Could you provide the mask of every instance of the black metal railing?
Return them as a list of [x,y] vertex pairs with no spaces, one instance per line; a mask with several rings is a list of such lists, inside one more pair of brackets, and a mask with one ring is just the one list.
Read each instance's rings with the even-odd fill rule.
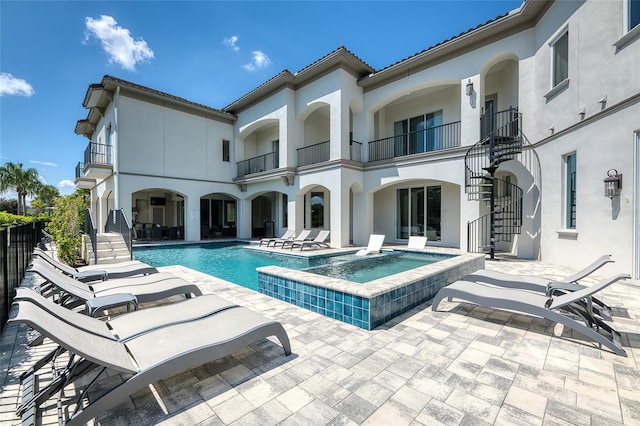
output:
[[368,146],[370,162],[420,153],[429,152],[457,147],[461,145],[461,121],[455,122],[390,137],[369,142]]
[[43,222],[39,221],[35,221],[26,224],[7,227],[0,227],[0,331],[3,329],[8,319],[9,310],[15,293],[15,289],[20,285],[24,277],[31,258],[34,247],[38,244],[41,239],[44,226]]
[[85,150],[84,155],[84,164],[101,164],[110,165],[113,163],[112,152],[112,145],[101,144],[90,142]]
[[84,177],[84,173],[83,171],[84,167],[84,163],[82,162],[78,162],[75,168],[75,178],[77,179],[82,178]]
[[130,259],[133,260],[132,245],[132,233],[135,232],[124,213],[123,209],[119,209],[117,210],[110,210],[108,216],[107,222],[105,225],[105,232],[110,233],[117,233],[122,235],[130,255]]
[[87,234],[89,236],[92,247],[94,258],[94,264],[97,264],[98,259],[97,248],[97,230],[94,218],[90,209],[85,209],[84,214],[84,234]]
[[497,242],[504,241],[511,242],[514,235],[521,234],[523,189],[507,180],[499,179],[494,175],[501,163],[518,158],[522,151],[521,116],[516,107],[495,113],[490,108],[481,118],[481,140],[470,148],[465,156],[465,189],[469,200],[488,202],[489,212],[475,220],[468,222],[468,230],[467,252],[481,252],[488,249],[493,260]]
[[362,143],[354,140],[350,140],[350,158],[351,160],[361,162],[362,160]]
[[297,166],[303,166],[328,161],[330,157],[330,141],[326,141],[318,143],[312,145],[297,149]]
[[237,162],[237,172],[236,177],[242,177],[251,174],[269,170],[277,169],[279,165],[278,151],[251,158],[243,161]]

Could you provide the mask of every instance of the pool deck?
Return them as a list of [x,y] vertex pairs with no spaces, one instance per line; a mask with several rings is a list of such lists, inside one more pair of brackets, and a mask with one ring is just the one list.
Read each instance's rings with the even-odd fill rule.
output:
[[[617,356],[545,320],[454,302],[442,302],[439,312],[432,312],[428,301],[370,332],[188,269],[178,266],[161,268],[198,284],[205,293],[213,293],[282,322],[290,337],[293,354],[285,358],[280,346],[272,340],[250,346],[232,355],[162,381],[133,395],[129,402],[112,409],[96,419],[96,424],[123,425],[325,425],[434,425],[501,425],[640,424],[640,281],[634,280],[621,281],[606,289],[601,297],[614,308],[614,325],[622,334],[622,342],[628,357]],[[29,332],[26,326],[8,325],[3,332],[0,407],[0,424],[20,424],[14,413],[20,392],[15,377],[32,363],[37,351],[25,347]],[[573,270],[535,261],[512,260],[486,263],[486,269],[552,278],[568,276]],[[43,424],[57,423],[55,404],[47,405]],[[591,282],[619,271],[605,266]],[[39,279],[28,273],[24,285],[36,285]],[[102,385],[119,379],[115,373],[102,381]],[[46,344],[36,350],[40,353],[52,344]]]

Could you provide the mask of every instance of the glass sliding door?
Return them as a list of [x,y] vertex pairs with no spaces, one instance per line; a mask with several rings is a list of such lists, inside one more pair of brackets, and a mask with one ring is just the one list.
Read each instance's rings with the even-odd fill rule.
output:
[[426,150],[430,151],[442,149],[443,145],[442,134],[442,127],[443,123],[442,118],[442,112],[441,110],[426,115]]
[[410,221],[411,225],[410,230],[410,236],[420,236],[424,235],[425,207],[425,191],[423,186],[418,188],[411,188],[411,197],[410,201],[411,207],[411,216]]
[[396,238],[401,239],[408,239],[409,235],[409,189],[399,189],[397,192],[397,223]]
[[404,188],[396,190],[396,239],[405,240],[412,236],[427,236],[429,241],[441,241],[441,186],[419,186],[421,187]]
[[424,115],[423,115],[409,119],[409,154],[420,153],[425,151],[425,132],[426,124]]
[[429,186],[427,189],[427,217],[426,222],[427,236],[429,241],[441,241],[441,186]]
[[403,120],[394,123],[394,156],[402,156],[407,154],[406,146],[407,142],[408,124],[407,120]]

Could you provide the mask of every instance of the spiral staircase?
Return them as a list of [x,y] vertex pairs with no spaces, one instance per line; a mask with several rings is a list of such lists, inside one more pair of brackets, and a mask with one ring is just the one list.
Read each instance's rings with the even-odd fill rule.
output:
[[470,148],[465,157],[465,190],[469,200],[484,202],[489,212],[468,223],[468,252],[487,253],[494,259],[496,250],[496,243],[513,241],[514,236],[521,233],[522,221],[522,208],[523,190],[509,180],[496,177],[501,164],[507,161],[515,160],[522,151],[523,140],[521,130],[521,115],[516,108],[495,112],[490,108],[480,117],[482,139]]

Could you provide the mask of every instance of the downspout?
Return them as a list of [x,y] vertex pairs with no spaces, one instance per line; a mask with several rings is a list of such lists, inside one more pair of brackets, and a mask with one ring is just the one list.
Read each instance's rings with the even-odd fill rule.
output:
[[114,100],[114,130],[115,138],[112,138],[112,156],[113,160],[114,180],[114,211],[120,209],[119,190],[119,163],[118,159],[119,155],[118,144],[118,136],[119,132],[118,119],[118,108],[120,88],[119,84],[116,88]]

